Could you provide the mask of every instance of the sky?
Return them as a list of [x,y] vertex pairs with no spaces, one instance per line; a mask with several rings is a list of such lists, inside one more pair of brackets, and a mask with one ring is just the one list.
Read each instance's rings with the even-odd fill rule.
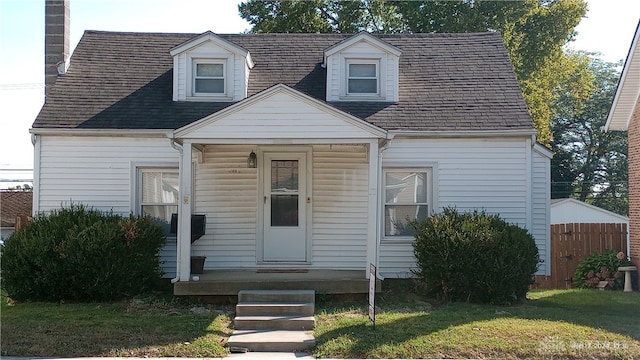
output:
[[[0,189],[27,182],[32,178],[33,152],[29,130],[44,101],[44,0],[0,0],[0,86]],[[85,30],[200,33],[210,30],[216,33],[239,33],[249,29],[250,25],[239,16],[237,7],[240,1],[234,0],[70,0],[70,16],[71,48],[75,48]],[[600,53],[602,59],[612,62],[626,59],[636,27],[640,18],[640,0],[588,0],[588,13],[575,30],[579,33],[570,48]],[[5,180],[18,179],[13,183]]]

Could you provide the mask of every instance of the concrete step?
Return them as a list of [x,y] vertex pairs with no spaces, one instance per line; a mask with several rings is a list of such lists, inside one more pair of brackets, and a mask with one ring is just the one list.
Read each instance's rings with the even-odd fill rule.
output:
[[314,302],[304,303],[275,303],[253,302],[246,302],[236,304],[236,316],[276,315],[305,316],[314,316]]
[[238,303],[272,302],[302,302],[307,303],[315,301],[315,291],[311,290],[242,290],[238,292]]
[[240,330],[265,330],[269,329],[274,330],[313,330],[315,326],[315,321],[313,316],[275,316],[263,315],[261,316],[236,316],[234,320],[235,329]]
[[291,352],[308,350],[315,346],[315,340],[312,333],[300,331],[290,331],[276,330],[266,331],[244,330],[235,330],[233,334],[228,341],[229,348],[231,352]]

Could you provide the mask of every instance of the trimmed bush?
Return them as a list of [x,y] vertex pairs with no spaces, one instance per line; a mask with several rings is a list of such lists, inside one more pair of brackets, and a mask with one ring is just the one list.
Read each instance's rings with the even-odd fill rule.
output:
[[631,264],[624,253],[611,249],[600,252],[593,253],[578,264],[574,277],[574,286],[582,288],[596,288],[600,281],[607,281],[607,285],[604,289],[619,290],[623,289],[623,282],[624,274],[618,271],[619,266],[628,266]]
[[96,301],[111,300],[138,294],[157,286],[161,278],[159,252],[165,240],[162,229],[149,218],[131,216],[124,217],[87,208],[82,205],[74,205],[47,214],[40,214],[24,229],[14,233],[6,239],[2,252],[2,285],[9,297],[18,300],[35,300],[56,301],[61,300],[84,301]]
[[479,211],[460,213],[454,208],[446,208],[442,213],[434,215],[421,222],[413,222],[415,231],[414,252],[418,267],[414,272],[423,282],[430,295],[446,300],[498,304],[510,304],[524,299],[538,267],[539,261],[538,249],[532,236],[524,229],[504,221],[497,215],[491,215]]

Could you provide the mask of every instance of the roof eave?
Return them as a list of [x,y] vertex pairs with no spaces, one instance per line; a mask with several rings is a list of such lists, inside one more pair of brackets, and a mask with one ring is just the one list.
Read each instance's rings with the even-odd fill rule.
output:
[[[631,73],[640,72],[640,21],[639,21],[629,50],[617,88],[613,102],[604,127],[605,131],[624,131],[628,130],[635,107],[638,105],[640,94],[640,81],[636,78],[631,78]],[[622,104],[620,98],[624,96],[628,96],[636,100],[631,103]]]

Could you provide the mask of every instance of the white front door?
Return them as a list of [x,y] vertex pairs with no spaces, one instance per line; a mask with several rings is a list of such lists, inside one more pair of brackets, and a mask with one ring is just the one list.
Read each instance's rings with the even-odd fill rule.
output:
[[306,153],[302,152],[289,153],[285,152],[265,152],[263,164],[263,212],[264,216],[263,247],[263,262],[307,262],[307,201],[307,174]]

